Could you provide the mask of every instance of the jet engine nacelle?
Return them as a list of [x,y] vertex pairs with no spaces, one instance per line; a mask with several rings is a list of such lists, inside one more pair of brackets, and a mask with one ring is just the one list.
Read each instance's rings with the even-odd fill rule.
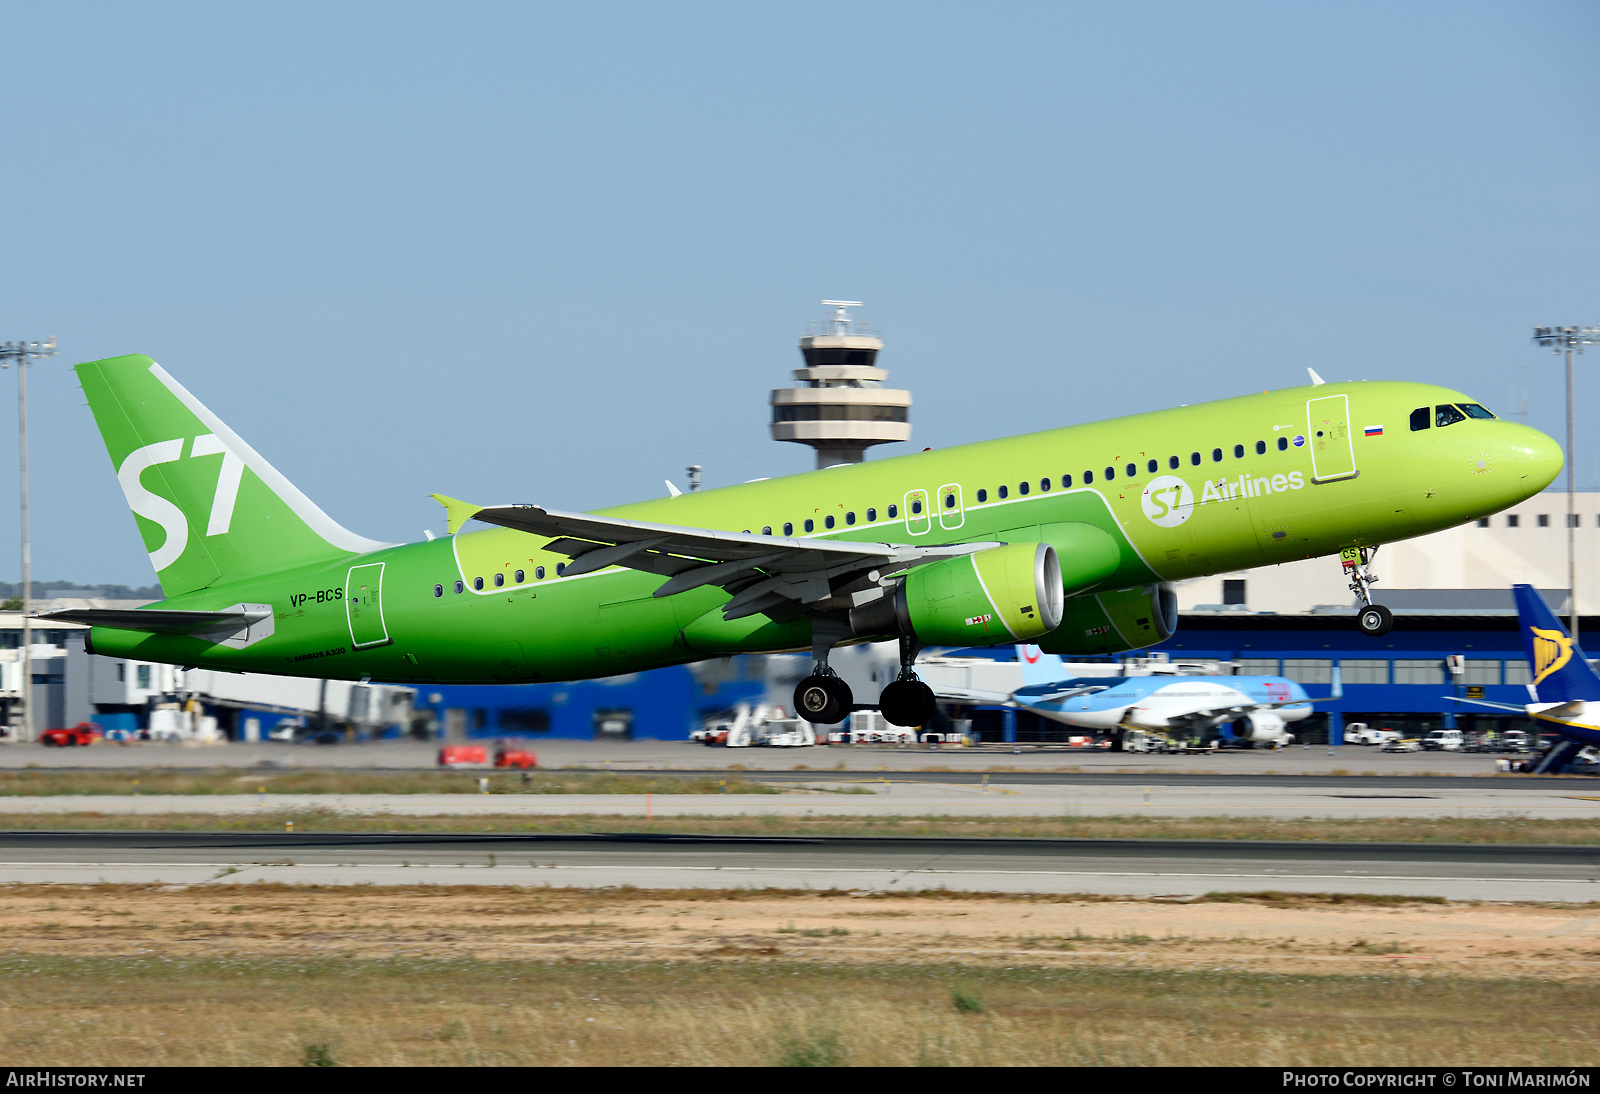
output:
[[1046,653],[1065,655],[1105,655],[1157,645],[1173,635],[1177,625],[1177,606],[1175,593],[1169,585],[1149,585],[1076,597],[1066,602],[1061,625],[1052,633],[1035,643]]
[[858,635],[911,635],[922,645],[970,646],[1032,641],[1060,625],[1064,596],[1061,568],[1054,548],[1042,542],[1010,543],[970,555],[914,568],[894,593],[850,612],[851,630]]
[[1253,742],[1263,742],[1277,740],[1286,735],[1286,721],[1278,712],[1271,710],[1257,710],[1248,715],[1243,721],[1235,723],[1234,733],[1236,737]]

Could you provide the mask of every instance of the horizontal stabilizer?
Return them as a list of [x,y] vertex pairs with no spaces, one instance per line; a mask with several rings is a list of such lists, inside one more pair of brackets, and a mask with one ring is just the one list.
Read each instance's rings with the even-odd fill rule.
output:
[[65,622],[158,634],[184,634],[236,648],[242,648],[273,634],[273,608],[267,604],[240,604],[218,611],[159,609],[66,609],[36,614],[34,618],[46,622]]

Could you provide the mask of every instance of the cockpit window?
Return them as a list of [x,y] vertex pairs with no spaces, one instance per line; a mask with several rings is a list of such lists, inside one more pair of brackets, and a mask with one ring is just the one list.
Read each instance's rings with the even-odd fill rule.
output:
[[1466,413],[1468,417],[1475,419],[1486,420],[1491,420],[1496,417],[1485,408],[1478,404],[1474,403],[1466,403],[1462,404],[1458,404],[1459,408]]
[[1430,407],[1418,407],[1410,413],[1410,430],[1417,431],[1428,429],[1431,425]]
[[1444,427],[1466,420],[1466,416],[1453,405],[1443,404],[1435,407],[1435,426]]

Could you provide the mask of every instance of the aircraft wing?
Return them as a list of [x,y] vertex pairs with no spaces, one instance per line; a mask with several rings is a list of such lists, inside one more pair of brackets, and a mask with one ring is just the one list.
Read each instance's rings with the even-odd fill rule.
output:
[[758,613],[794,617],[809,611],[843,609],[872,598],[851,596],[880,588],[884,578],[918,565],[975,553],[1000,544],[991,542],[929,546],[827,541],[758,535],[618,519],[524,505],[479,508],[435,494],[449,514],[451,532],[468,518],[551,538],[544,549],[573,559],[562,568],[563,576],[574,576],[618,565],[668,577],[654,595],[661,598],[712,584],[734,594],[722,610],[729,621]]
[[1526,706],[1501,703],[1483,700],[1476,700],[1460,698],[1453,696],[1444,696],[1448,700],[1456,702],[1521,713],[1526,713]]
[[1013,698],[1013,693],[986,691],[975,689],[941,686],[934,689],[936,696],[941,699],[956,702],[1004,705],[1016,705]]

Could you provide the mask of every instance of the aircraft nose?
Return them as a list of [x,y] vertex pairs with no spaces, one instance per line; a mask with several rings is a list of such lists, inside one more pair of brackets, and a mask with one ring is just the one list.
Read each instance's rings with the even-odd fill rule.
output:
[[1514,423],[1507,423],[1514,429],[1510,446],[1513,463],[1517,470],[1525,496],[1532,496],[1550,485],[1560,473],[1564,464],[1563,453],[1558,441],[1531,427]]

